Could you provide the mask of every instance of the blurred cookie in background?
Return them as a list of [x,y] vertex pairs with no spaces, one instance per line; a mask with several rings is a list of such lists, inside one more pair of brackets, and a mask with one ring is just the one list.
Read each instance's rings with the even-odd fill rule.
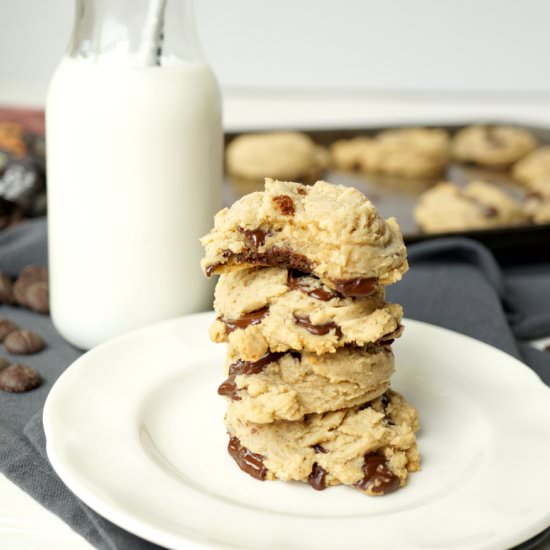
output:
[[525,201],[525,212],[534,224],[543,224],[550,223],[550,179],[533,182],[530,185],[530,191],[527,195]]
[[302,183],[312,183],[321,178],[329,163],[329,157],[328,152],[325,148],[314,143],[312,139],[303,133],[295,132],[272,132],[241,135],[230,142],[226,150],[226,165],[228,173],[232,176],[246,180],[263,183],[264,178],[269,177],[274,179],[298,181]]
[[536,149],[514,165],[512,172],[513,177],[519,182],[530,188],[538,182],[546,181],[550,183],[550,145]]
[[521,225],[528,221],[528,217],[521,203],[497,186],[480,181],[474,181],[462,188],[451,182],[442,182],[422,194],[414,211],[415,219],[421,229],[427,233],[438,233],[492,228]]
[[537,143],[535,137],[527,130],[511,126],[497,125],[473,125],[460,130],[454,137],[452,143],[452,150],[453,158],[461,162],[477,164],[483,166],[505,168],[516,162],[535,149]]
[[442,129],[412,128],[402,128],[383,131],[372,138],[362,137],[336,142],[331,149],[333,164],[342,169],[358,169],[362,172],[407,178],[415,178],[432,177],[440,175],[444,170],[450,157],[450,139],[447,131]]
[[349,171],[359,170],[361,167],[361,160],[362,152],[367,148],[372,145],[374,139],[364,136],[359,136],[351,139],[341,139],[336,141],[330,146],[331,164],[334,168]]

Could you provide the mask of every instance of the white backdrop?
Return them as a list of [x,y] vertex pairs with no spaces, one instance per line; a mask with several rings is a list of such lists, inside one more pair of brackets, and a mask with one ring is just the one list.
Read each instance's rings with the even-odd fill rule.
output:
[[[550,52],[550,0],[279,0],[272,2],[257,0],[195,0],[199,30],[205,50],[225,89],[348,91],[469,91],[550,93],[550,65],[547,60]],[[0,0],[0,101],[18,99],[23,102],[38,103],[42,101],[49,76],[64,49],[72,23],[73,0]]]

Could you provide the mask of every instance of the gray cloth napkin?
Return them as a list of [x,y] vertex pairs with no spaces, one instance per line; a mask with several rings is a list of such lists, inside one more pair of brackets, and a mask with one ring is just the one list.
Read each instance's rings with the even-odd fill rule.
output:
[[[502,272],[487,249],[473,242],[462,239],[442,239],[409,247],[411,269],[402,282],[387,289],[389,299],[403,304],[407,316],[440,325],[477,338],[527,362],[546,383],[550,385],[550,353],[538,351],[526,343],[525,339],[550,335],[550,265],[526,266]],[[40,371],[45,383],[38,389],[27,394],[14,395],[0,392],[0,471],[98,548],[115,550],[160,548],[121,529],[95,513],[72,494],[54,473],[47,459],[41,412],[48,391],[59,375],[80,353],[57,334],[48,317],[8,306],[0,306],[0,316],[8,316],[21,326],[35,330],[43,336],[48,345],[47,350],[28,358],[28,362]],[[23,266],[33,263],[46,265],[46,232],[44,220],[38,220],[24,223],[0,234],[0,269],[14,277]],[[523,545],[522,549],[535,548],[546,535],[548,530]]]

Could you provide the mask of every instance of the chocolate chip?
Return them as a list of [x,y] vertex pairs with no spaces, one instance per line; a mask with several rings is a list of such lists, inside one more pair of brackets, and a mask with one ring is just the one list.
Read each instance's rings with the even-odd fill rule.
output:
[[29,366],[18,363],[11,365],[0,371],[0,389],[7,392],[18,393],[26,392],[34,389],[40,385],[42,380],[40,375],[36,370]]
[[276,206],[283,215],[292,216],[295,214],[295,206],[293,201],[291,197],[287,195],[279,195],[272,198],[272,200]]
[[4,273],[0,272],[0,303],[11,305],[16,303],[16,301],[13,290],[13,285],[11,279]]
[[[30,265],[23,269],[13,286],[14,295],[17,302],[24,307],[29,307],[38,312],[45,313],[49,312],[48,297],[48,273],[46,268],[42,266]],[[32,286],[31,296],[29,296],[29,291]]]
[[294,270],[288,270],[287,284],[291,290],[299,290],[312,297],[321,301],[328,301],[333,298],[339,297],[339,294],[327,288],[319,283],[319,286],[312,286],[308,284],[312,279],[317,280],[313,276]]
[[[254,244],[252,246],[240,253],[234,253],[228,250],[224,256],[227,260],[237,264],[243,263],[247,264],[287,268],[309,273],[312,271],[312,263],[304,256],[285,248],[272,247],[261,253],[258,252]],[[211,276],[223,264],[214,264],[206,268],[206,272],[207,276]]]
[[399,479],[389,468],[385,457],[378,454],[365,454],[363,468],[364,477],[353,485],[356,487],[373,495],[383,495],[394,491],[398,489],[400,485]]
[[527,193],[525,197],[526,199],[530,199],[538,201],[542,201],[544,197],[543,197],[542,193],[535,191],[531,191]]
[[13,286],[13,290],[15,299],[18,304],[24,307],[28,307],[27,298],[27,294],[28,284],[24,282],[17,280]]
[[36,312],[45,314],[49,313],[49,287],[48,282],[38,281],[29,284],[26,291],[26,301],[31,310]]
[[297,193],[301,195],[306,195],[307,193],[306,189],[302,187],[297,187],[296,190]]
[[483,202],[479,201],[478,199],[465,194],[464,192],[460,191],[459,193],[462,198],[468,201],[474,205],[480,210],[482,215],[487,218],[493,218],[499,215],[499,211],[494,206],[488,205]]
[[6,318],[0,318],[0,342],[4,341],[7,335],[19,328],[14,322]]
[[499,133],[497,127],[489,125],[484,126],[484,130],[488,145],[495,148],[501,148],[507,145],[507,143],[502,134]]
[[241,445],[240,440],[236,437],[230,437],[228,447],[228,451],[230,455],[235,461],[241,470],[255,478],[264,481],[268,471],[263,462],[264,456],[253,452]]
[[339,296],[339,294],[331,291],[323,287],[319,287],[310,291],[305,292],[310,296],[321,301],[328,301],[331,299]]
[[257,249],[265,244],[265,239],[268,234],[268,232],[260,228],[258,228],[253,230],[245,229],[239,226],[238,231],[244,234],[245,237],[253,247],[255,249]]
[[485,206],[483,209],[483,215],[487,218],[492,218],[497,217],[499,213],[497,209],[491,206]]
[[384,415],[384,420],[387,425],[391,426],[395,426],[395,423],[391,415],[387,410],[389,405],[390,405],[391,401],[387,394],[386,393],[381,396],[380,401],[383,409]]
[[313,447],[314,450],[316,454],[322,453],[324,454],[328,453],[328,450],[323,447],[323,446],[319,444],[315,444]]
[[246,361],[240,360],[229,366],[229,375],[240,375],[242,374],[247,375],[257,374],[263,371],[263,370],[267,365],[280,359],[286,352],[274,352],[268,351],[256,361]]
[[320,466],[316,463],[314,463],[312,470],[308,477],[308,484],[316,490],[324,490],[326,487],[326,478],[327,472]]
[[42,282],[48,282],[48,272],[47,268],[43,266],[33,265],[27,266],[21,271],[17,280],[23,283]]
[[230,375],[218,388],[217,393],[222,396],[228,397],[234,401],[239,401],[242,399],[238,395],[238,390],[237,386],[235,382],[235,375]]
[[230,319],[220,318],[219,320],[225,324],[229,333],[237,329],[244,329],[250,326],[259,324],[268,313],[269,311],[269,306],[265,306],[261,308],[250,312],[242,314],[238,319]]
[[341,329],[337,324],[333,322],[317,325],[311,323],[309,316],[305,315],[300,315],[294,314],[294,318],[297,325],[303,328],[309,332],[314,335],[324,335],[328,334],[332,330],[334,330],[336,335],[338,338],[342,337],[342,333]]
[[9,333],[4,340],[4,345],[7,351],[14,354],[32,354],[40,351],[45,347],[44,342],[40,336],[34,332],[26,329],[21,330],[16,330]]
[[284,352],[266,352],[261,358],[256,361],[245,361],[241,359],[229,366],[229,377],[218,387],[217,394],[228,397],[235,401],[238,401],[242,399],[238,396],[238,390],[235,380],[237,375],[251,375],[260,373],[269,363],[276,361],[284,355]]
[[333,283],[337,291],[345,297],[366,297],[372,295],[378,288],[378,278],[356,278],[352,279],[334,280]]
[[10,361],[9,361],[5,358],[0,356],[0,371],[4,370],[6,368],[10,365]]

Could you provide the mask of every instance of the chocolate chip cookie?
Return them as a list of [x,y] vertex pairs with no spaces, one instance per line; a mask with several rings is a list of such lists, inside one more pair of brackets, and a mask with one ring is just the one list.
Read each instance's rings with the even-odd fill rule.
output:
[[515,179],[529,188],[539,182],[550,182],[550,146],[545,146],[535,150],[514,165],[512,172]]
[[344,139],[335,141],[330,147],[331,161],[332,166],[338,169],[347,170],[359,170],[361,167],[361,159],[363,151],[373,145],[373,139],[365,136],[359,136],[351,139]]
[[394,368],[394,357],[389,346],[380,344],[361,347],[343,347],[334,353],[319,355],[309,352],[268,352],[256,361],[243,361],[230,345],[226,370],[227,379],[219,386],[218,393],[229,398],[234,414],[244,420],[262,424],[280,420],[301,420],[306,414],[326,412],[361,404],[374,399],[384,393],[389,387]]
[[325,148],[317,145],[305,134],[297,132],[273,132],[267,133],[248,134],[239,136],[228,145],[226,152],[226,159],[227,171],[233,176],[250,180],[261,181],[266,177],[304,182],[313,182],[320,178],[328,165],[329,157]]
[[241,469],[257,479],[277,479],[307,482],[318,490],[334,485],[343,484],[352,486],[371,495],[381,495],[395,490],[406,483],[409,472],[418,471],[420,466],[415,434],[418,429],[418,418],[416,410],[398,393],[390,391],[365,405],[322,414],[312,414],[296,422],[279,421],[259,426],[241,419],[233,404],[229,406],[226,417],[226,424],[230,439],[228,450]]
[[382,131],[375,139],[356,147],[359,151],[357,162],[360,169],[365,172],[407,178],[429,178],[440,175],[444,170],[450,158],[450,141],[448,133],[442,129],[411,128]]
[[401,305],[386,303],[383,288],[377,287],[369,297],[345,297],[323,284],[317,277],[292,270],[277,268],[255,268],[222,274],[216,288],[214,306],[218,316],[211,327],[211,336],[214,342],[229,342],[238,352],[241,359],[256,360],[268,351],[302,350],[318,354],[331,353],[346,345],[360,346],[381,341],[389,341],[399,333],[402,314]]
[[240,467],[258,479],[305,480],[316,489],[340,483],[354,486],[368,494],[386,494],[404,485],[409,472],[420,468],[415,436],[418,425],[416,410],[388,388],[395,367],[391,343],[402,334],[402,306],[386,303],[384,286],[398,280],[407,269],[406,251],[396,221],[382,219],[368,200],[358,190],[321,182],[309,187],[297,183],[267,180],[265,191],[250,194],[216,215],[214,228],[202,241],[207,253],[202,265],[206,274],[220,273],[215,300],[217,318],[210,329],[213,341],[229,342],[224,379],[217,390],[228,402],[226,424],[230,439],[228,451]]
[[536,138],[528,131],[517,127],[498,125],[473,125],[460,130],[452,140],[452,150],[453,158],[461,162],[467,162],[490,167],[506,167],[524,157],[536,147]]
[[404,243],[395,218],[382,219],[371,202],[356,189],[334,185],[321,181],[310,187],[295,183],[266,179],[265,191],[248,194],[216,215],[214,228],[201,241],[207,252],[201,264],[206,276],[256,266],[268,266],[288,268],[316,275],[330,288],[345,296],[358,296],[372,293],[372,285],[385,285],[397,282],[408,268]]
[[415,209],[415,218],[419,226],[424,232],[431,233],[463,231],[520,225],[527,223],[527,217],[520,202],[498,187],[481,181],[468,183],[463,189],[451,182],[443,182],[422,194]]
[[534,224],[543,224],[550,223],[550,180],[541,180],[530,183],[530,190],[526,197],[524,205],[526,213]]

